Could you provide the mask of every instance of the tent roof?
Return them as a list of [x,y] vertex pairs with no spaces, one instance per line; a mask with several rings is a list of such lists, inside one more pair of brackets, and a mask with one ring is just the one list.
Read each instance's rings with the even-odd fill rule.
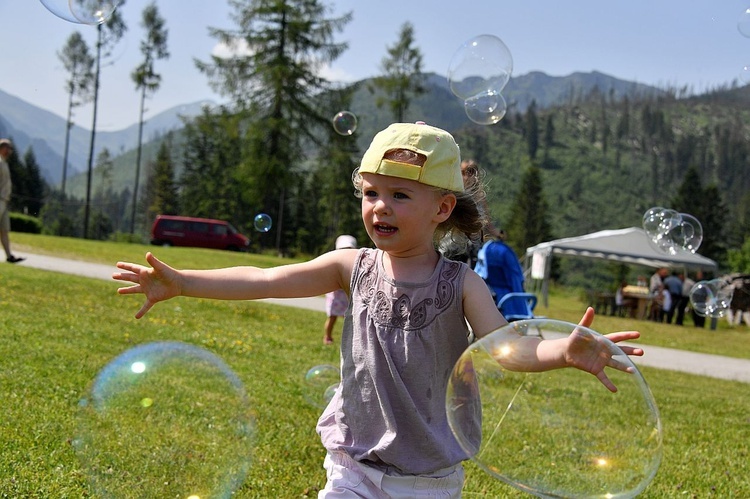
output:
[[653,247],[644,229],[633,227],[618,230],[605,230],[580,236],[560,239],[542,243],[526,249],[526,256],[528,257],[539,251],[546,254],[559,254],[610,260],[656,268],[663,267],[684,267],[697,270],[717,271],[717,262],[700,255],[687,252],[671,255],[662,252]]

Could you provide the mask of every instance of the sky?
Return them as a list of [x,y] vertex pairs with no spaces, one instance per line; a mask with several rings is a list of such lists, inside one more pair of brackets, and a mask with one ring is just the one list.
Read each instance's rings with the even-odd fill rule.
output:
[[[750,39],[739,33],[738,23],[750,6],[750,0],[567,0],[464,0],[449,2],[442,0],[320,0],[330,7],[331,17],[352,11],[353,19],[335,40],[348,43],[348,50],[325,71],[330,80],[353,81],[378,75],[388,46],[394,45],[404,21],[414,25],[416,44],[423,54],[423,71],[446,75],[452,56],[464,42],[483,33],[501,37],[513,55],[515,76],[539,70],[555,77],[596,70],[621,79],[659,86],[690,86],[696,93],[739,79],[745,65],[750,66]],[[67,114],[66,73],[57,55],[73,32],[79,30],[93,51],[97,30],[92,26],[71,23],[52,14],[40,0],[0,0],[0,45],[3,49],[3,63],[0,67],[0,89],[30,103],[63,117]],[[227,0],[154,0],[167,26],[170,59],[156,61],[155,70],[163,76],[160,89],[147,101],[146,118],[172,107],[204,100],[223,102],[224,98],[211,90],[206,77],[195,68],[194,59],[208,60],[218,41],[209,35],[209,28],[234,29]],[[138,45],[145,34],[140,24],[141,13],[150,0],[128,0],[121,8],[129,30],[114,52],[114,62],[102,68],[97,129],[118,130],[138,122],[139,96],[129,74],[142,60]],[[77,108],[73,119],[76,124],[90,129],[92,118],[91,106]],[[43,0],[59,9],[66,9],[67,0]]]

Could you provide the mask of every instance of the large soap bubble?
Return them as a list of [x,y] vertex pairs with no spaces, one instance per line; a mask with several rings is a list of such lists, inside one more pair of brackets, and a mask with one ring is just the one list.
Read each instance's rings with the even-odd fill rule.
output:
[[510,52],[502,40],[493,35],[480,35],[462,44],[451,59],[448,74],[449,85],[452,92],[464,101],[465,112],[471,121],[483,125],[490,125],[498,122],[506,115],[507,105],[501,93],[509,80],[513,69],[513,60]]
[[249,470],[252,445],[253,421],[244,387],[239,379],[220,358],[206,350],[180,342],[155,342],[132,348],[111,361],[97,376],[85,397],[79,402],[78,433],[73,442],[93,494],[98,497],[228,497],[239,488]]
[[493,35],[481,35],[467,41],[459,47],[451,60],[448,72],[448,78],[451,91],[458,97],[465,100],[489,91],[500,93],[509,81],[513,68],[513,60],[510,51],[501,39]]
[[[459,359],[449,379],[446,402],[448,421],[458,442],[476,464],[492,476],[528,493],[542,497],[566,497],[585,498],[634,497],[644,490],[656,474],[662,458],[662,429],[658,409],[648,385],[629,357],[615,344],[594,331],[571,323],[541,319],[512,322],[472,344]],[[540,373],[513,372],[502,365],[513,361],[514,346],[528,335],[540,335],[546,339],[566,336],[575,330],[589,340],[606,342],[613,358],[631,369],[630,373],[608,368],[607,374],[619,390],[612,394],[591,374],[575,369],[563,369]]]
[[51,12],[62,19],[73,23],[94,25],[106,22],[120,4],[122,0],[40,0],[43,5]]
[[723,279],[714,279],[706,281],[700,281],[694,284],[690,291],[689,298],[694,311],[699,315],[705,317],[716,318],[723,317],[730,310],[734,292],[734,288],[731,283]]

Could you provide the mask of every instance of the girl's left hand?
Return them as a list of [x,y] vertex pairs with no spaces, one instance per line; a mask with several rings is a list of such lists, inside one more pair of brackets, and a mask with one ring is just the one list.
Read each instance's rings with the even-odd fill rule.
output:
[[[595,375],[610,391],[616,392],[617,388],[608,377],[604,371],[604,367],[611,367],[626,372],[632,372],[632,368],[620,361],[615,359],[612,355],[620,353],[613,350],[608,342],[602,339],[606,338],[614,343],[640,338],[640,333],[636,331],[626,331],[607,334],[602,337],[585,334],[581,330],[575,329],[568,338],[568,344],[565,354],[566,365],[577,368]],[[593,308],[589,307],[578,325],[589,327],[593,321],[595,315]],[[619,346],[621,351],[627,355],[642,356],[644,352],[641,348],[624,346]]]

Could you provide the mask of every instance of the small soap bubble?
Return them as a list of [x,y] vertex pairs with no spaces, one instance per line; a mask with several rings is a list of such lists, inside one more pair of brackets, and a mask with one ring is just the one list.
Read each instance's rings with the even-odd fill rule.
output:
[[92,495],[99,497],[130,497],[134,494],[145,497],[230,497],[242,484],[250,468],[254,424],[245,389],[237,376],[219,357],[204,349],[184,343],[168,341],[143,344],[122,353],[101,370],[79,404],[77,419],[78,432],[72,443],[80,461]]
[[681,252],[686,252],[695,253],[702,243],[703,237],[703,228],[699,221],[692,215],[685,213],[680,213],[681,219],[680,225],[674,229],[671,234],[675,247],[679,248]]
[[254,221],[254,226],[256,231],[266,233],[270,231],[272,227],[272,220],[269,215],[264,213],[260,213],[255,216]]
[[489,91],[465,100],[464,107],[468,118],[475,123],[482,125],[490,125],[498,123],[505,115],[507,111],[507,103],[501,94],[493,91]]
[[305,376],[304,382],[303,393],[305,399],[308,404],[321,409],[325,408],[333,397],[340,384],[340,372],[338,368],[331,365],[324,364],[316,366],[308,370]]
[[[554,320],[534,319],[513,322],[493,332],[470,345],[457,362],[449,378],[446,397],[448,423],[456,439],[469,458],[490,475],[532,495],[540,497],[635,497],[654,479],[663,455],[661,420],[655,400],[645,380],[632,361],[616,344],[593,330],[575,324]],[[628,368],[628,373],[609,367],[604,371],[619,391],[611,393],[591,374],[575,369],[562,369],[536,373],[520,372],[514,352],[525,336],[548,338],[566,337],[576,333],[578,341],[597,342],[607,348],[613,360]]]
[[348,111],[340,111],[333,117],[332,122],[334,130],[341,135],[352,135],[356,131],[357,125],[357,119],[355,115]]
[[510,51],[501,39],[493,35],[481,35],[467,41],[461,45],[452,58],[449,66],[448,75],[449,86],[454,95],[464,100],[492,91],[500,93],[509,81],[513,68],[513,60]]
[[745,37],[750,38],[750,8],[746,8],[740,15],[737,24],[737,28],[740,34]]
[[40,0],[44,7],[58,17],[72,23],[94,25],[106,22],[120,4],[121,0]]
[[701,281],[694,284],[690,291],[689,298],[694,311],[699,315],[703,317],[717,318],[722,317],[730,310],[732,300],[734,292],[734,288],[730,283],[723,279],[713,279],[715,280]]
[[692,215],[660,207],[653,207],[646,211],[643,217],[643,227],[652,245],[660,251],[674,256],[684,252],[695,253],[701,244],[703,237],[703,229],[699,221]]
[[652,207],[645,212],[642,218],[642,225],[645,232],[652,240],[657,238],[661,233],[663,220],[668,220],[678,215],[678,213],[674,210],[661,207]]

